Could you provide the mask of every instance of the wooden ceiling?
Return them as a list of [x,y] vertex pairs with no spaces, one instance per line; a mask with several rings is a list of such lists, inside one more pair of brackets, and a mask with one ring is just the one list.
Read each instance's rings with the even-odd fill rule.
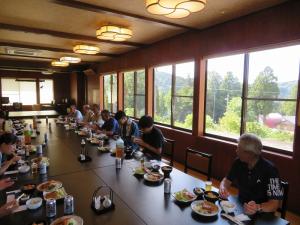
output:
[[[153,43],[176,35],[192,29],[196,30],[205,28],[282,3],[286,0],[208,0],[205,9],[188,17],[181,19],[170,19],[163,16],[158,16],[150,14],[145,10],[145,0],[32,0],[0,0],[0,56],[1,66],[6,61],[10,62],[14,61],[16,65],[20,62],[22,65],[27,61],[33,64],[45,66],[50,65],[51,60],[59,58],[66,55],[75,55],[72,50],[73,46],[77,44],[91,44],[100,47],[101,51],[99,54],[90,56],[86,55],[79,55],[82,59],[81,65],[86,66],[92,63],[104,61],[108,60],[120,54],[139,48],[144,47]],[[125,42],[120,42],[106,41],[97,39],[95,35],[96,29],[105,24],[112,24],[124,26],[133,30],[133,37]],[[30,54],[24,55],[12,55],[10,50],[14,50],[29,51]]]

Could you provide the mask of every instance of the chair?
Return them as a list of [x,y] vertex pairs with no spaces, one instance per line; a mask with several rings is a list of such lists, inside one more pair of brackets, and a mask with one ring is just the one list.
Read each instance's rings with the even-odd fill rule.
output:
[[22,103],[14,102],[13,103],[13,110],[16,111],[22,111]]
[[165,163],[169,164],[171,166],[173,166],[174,154],[175,144],[175,140],[170,139],[166,138],[164,138],[164,145],[162,151],[162,155],[165,156],[166,156],[171,159]]
[[[187,170],[190,169],[194,170],[207,176],[207,180],[211,180],[212,167],[212,163],[213,155],[208,153],[200,152],[196,150],[190,149],[192,148],[188,148],[186,149],[185,160],[185,165],[184,172],[187,173]],[[189,164],[189,159],[191,154],[194,157],[192,158],[191,159],[192,164]],[[201,161],[201,163],[200,164],[197,162]]]
[[281,218],[284,219],[285,219],[286,215],[287,208],[287,204],[289,188],[289,183],[284,181],[281,181],[281,184],[283,192],[283,200],[281,202],[281,206],[277,211],[281,213]]

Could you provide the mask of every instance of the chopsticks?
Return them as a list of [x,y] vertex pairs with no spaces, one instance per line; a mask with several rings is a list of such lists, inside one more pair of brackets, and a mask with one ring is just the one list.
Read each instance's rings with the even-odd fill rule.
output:
[[16,200],[17,202],[26,194],[24,193],[20,195]]

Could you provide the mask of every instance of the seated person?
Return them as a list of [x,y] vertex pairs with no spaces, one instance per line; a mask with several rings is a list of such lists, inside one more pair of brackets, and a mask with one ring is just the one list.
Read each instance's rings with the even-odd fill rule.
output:
[[14,156],[9,160],[2,162],[2,154],[9,155],[14,154],[15,147],[14,146],[17,140],[17,138],[14,134],[10,133],[5,133],[0,136],[0,175],[1,175],[8,169],[10,165],[14,164],[21,159],[19,156]]
[[256,136],[252,134],[243,134],[239,139],[236,152],[238,157],[234,162],[227,176],[222,181],[220,185],[220,196],[226,198],[229,196],[228,190],[232,183],[232,182],[236,182],[239,192],[239,199],[244,205],[244,212],[249,215],[252,215],[258,212],[275,212],[279,206],[280,201],[283,197],[283,193],[277,169],[272,163],[261,156],[262,146],[261,140]]
[[68,117],[72,118],[77,122],[82,122],[83,118],[83,117],[80,111],[76,109],[76,105],[71,105],[70,108],[70,112],[68,116]]
[[117,120],[115,118],[111,117],[110,112],[108,110],[104,110],[101,112],[101,116],[104,121],[104,123],[101,127],[99,132],[98,130],[98,133],[103,133],[107,135],[107,136],[111,136],[116,135],[118,134],[119,126]]
[[124,141],[125,146],[130,146],[134,150],[138,149],[138,145],[135,143],[133,143],[133,137],[139,137],[139,129],[137,124],[130,118],[126,116],[125,112],[121,111],[118,111],[115,115],[115,119],[118,121],[119,125],[119,134],[120,136]]
[[101,115],[100,106],[97,104],[93,104],[92,106],[93,116],[91,120],[94,124],[100,127],[103,127],[101,126],[105,123],[104,122]]
[[91,110],[89,105],[84,105],[83,108],[83,112],[84,114],[82,122],[84,123],[88,123],[91,122],[94,114],[92,110]]
[[141,117],[139,121],[139,126],[142,132],[143,133],[142,138],[135,138],[134,141],[136,143],[142,147],[144,147],[144,152],[145,156],[151,159],[151,158],[159,160],[161,160],[161,154],[163,146],[164,140],[164,138],[162,132],[157,128],[153,125],[153,121],[152,117],[146,115],[142,117]]
[[[12,213],[14,209],[15,210],[18,206],[18,204],[15,200],[10,202],[9,202],[1,206],[0,207],[0,218],[6,215],[8,215]],[[13,185],[14,183],[10,178],[0,179],[0,191],[1,191]]]
[[[16,201],[12,201],[0,206],[0,218],[6,215],[7,215],[11,214],[13,210],[15,210],[18,206],[18,205]],[[0,179],[0,191],[1,191],[13,185],[14,183],[10,178]]]

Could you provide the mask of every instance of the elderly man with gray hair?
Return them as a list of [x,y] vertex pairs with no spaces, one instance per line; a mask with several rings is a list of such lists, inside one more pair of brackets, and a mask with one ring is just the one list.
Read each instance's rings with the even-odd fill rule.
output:
[[252,134],[242,134],[238,141],[237,151],[237,158],[234,162],[229,173],[222,181],[220,185],[220,196],[226,199],[229,195],[228,189],[234,181],[239,190],[239,199],[244,205],[244,212],[249,215],[252,215],[258,212],[275,212],[279,206],[279,202],[283,197],[283,193],[277,168],[272,163],[261,156],[262,148],[261,140],[256,136]]

